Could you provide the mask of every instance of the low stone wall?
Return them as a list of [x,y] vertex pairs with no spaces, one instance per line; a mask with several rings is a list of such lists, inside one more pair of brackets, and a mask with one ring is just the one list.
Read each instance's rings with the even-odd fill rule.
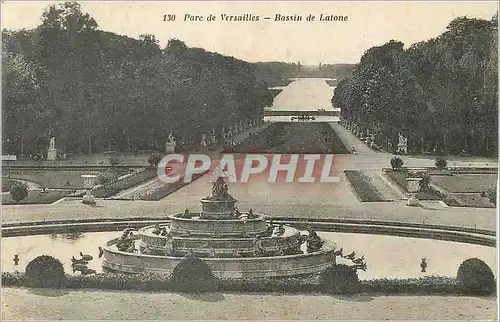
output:
[[[281,223],[290,225],[307,226],[319,231],[348,232],[354,233],[377,234],[452,241],[496,247],[496,232],[488,230],[469,228],[409,223],[362,220],[324,220],[300,218],[277,218],[268,218],[275,223]],[[17,224],[2,225],[2,237],[9,237],[58,233],[65,233],[74,231],[83,232],[121,231],[129,225],[138,228],[168,221],[164,219],[133,220],[125,218],[121,220],[100,219],[60,221]]]

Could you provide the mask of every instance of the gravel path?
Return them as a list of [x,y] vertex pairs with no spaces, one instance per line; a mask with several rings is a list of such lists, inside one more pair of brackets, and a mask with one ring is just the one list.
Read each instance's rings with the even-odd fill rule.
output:
[[154,293],[76,290],[33,290],[14,288],[2,288],[2,320],[71,320],[75,319],[96,320],[127,320],[131,319],[148,320],[152,319],[163,320],[171,319],[180,320],[194,319],[213,320],[231,319],[272,320],[280,319],[285,320],[299,319],[304,320],[388,320],[496,320],[496,299],[492,297],[485,298],[444,296],[374,296],[366,295],[344,296],[310,295],[257,294],[226,294],[186,295],[167,293]]

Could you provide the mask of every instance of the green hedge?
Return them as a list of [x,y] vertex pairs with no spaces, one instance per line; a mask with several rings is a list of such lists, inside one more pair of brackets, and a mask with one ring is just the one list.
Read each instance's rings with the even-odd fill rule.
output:
[[[168,292],[173,290],[170,281],[170,276],[163,274],[130,274],[100,273],[100,274],[84,276],[80,275],[67,275],[61,287],[72,289],[97,289],[120,290],[132,290],[150,292]],[[376,279],[359,281],[355,289],[351,289],[346,293],[361,293],[418,295],[447,294],[466,294],[454,278],[434,276],[409,279]],[[272,278],[244,278],[236,280],[228,280],[218,279],[219,290],[225,292],[262,292],[285,293],[300,293],[304,294],[319,293],[327,294],[332,293],[340,294],[340,292],[328,290],[322,282],[319,275],[304,277]],[[18,287],[25,286],[25,278],[23,273],[2,272],[2,285],[8,287]]]

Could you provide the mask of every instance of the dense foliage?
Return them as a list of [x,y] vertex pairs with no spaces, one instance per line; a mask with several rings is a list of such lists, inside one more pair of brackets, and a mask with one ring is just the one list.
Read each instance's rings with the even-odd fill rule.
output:
[[61,262],[57,259],[53,257],[47,255],[43,255],[37,257],[28,263],[26,267],[25,274],[25,278],[27,286],[40,287],[61,287],[65,278],[64,268]]
[[496,205],[497,197],[497,188],[496,186],[492,186],[494,187],[489,188],[481,193],[481,196],[484,197],[488,198],[488,200],[492,203]]
[[125,150],[161,148],[171,131],[179,141],[200,142],[202,133],[211,133],[214,128],[219,135],[223,126],[261,117],[264,107],[272,104],[272,98],[266,83],[256,78],[254,66],[246,62],[196,48],[188,48],[181,40],[171,39],[165,48],[160,48],[154,35],[143,35],[138,40],[99,30],[96,20],[81,11],[79,3],[68,2],[51,6],[44,12],[41,25],[34,30],[2,31],[3,67],[2,79],[3,101],[3,144],[5,153],[20,154],[33,154],[47,149],[51,135],[56,137],[56,148],[71,153],[89,153],[101,150]]
[[321,283],[324,291],[330,293],[354,293],[360,289],[359,281],[357,271],[351,267],[347,265],[341,264],[336,265],[332,265],[329,269],[322,273],[322,279]]
[[[71,289],[132,290],[149,292],[160,291],[172,292],[170,278],[167,274],[151,273],[129,274],[99,273],[91,275],[67,275],[62,286]],[[397,294],[414,295],[421,294],[429,295],[436,294],[462,294],[463,291],[456,282],[456,279],[436,276],[428,276],[422,278],[361,280],[354,289],[347,289],[348,293]],[[283,278],[256,278],[226,279],[218,279],[219,290],[226,292],[259,292],[300,293],[304,294],[319,293],[331,294],[333,290],[327,288],[321,276],[299,276]],[[26,286],[25,274],[21,272],[2,272],[2,285],[6,287],[17,287]]]
[[400,170],[402,167],[404,163],[402,159],[398,157],[392,157],[390,163],[393,170]]
[[216,292],[218,291],[217,279],[213,274],[209,266],[202,260],[193,256],[186,256],[174,269],[170,281],[170,286],[172,290],[179,292],[193,293]]
[[10,195],[13,200],[17,202],[18,202],[24,199],[28,196],[28,187],[26,183],[18,181],[15,181],[9,188]]
[[439,157],[435,159],[435,167],[438,169],[445,169],[447,165],[447,160],[445,158]]
[[489,155],[495,155],[497,150],[498,78],[497,63],[497,39],[498,35],[497,15],[490,21],[461,17],[452,21],[445,32],[436,38],[417,43],[405,50],[403,43],[393,40],[382,46],[370,48],[362,57],[351,76],[343,80],[336,89],[331,103],[336,107],[342,109],[341,116],[344,121],[355,126],[364,133],[376,134],[376,143],[386,148],[395,149],[399,132],[408,137],[408,149],[413,152],[462,153]]
[[457,281],[460,287],[467,293],[486,294],[490,294],[495,291],[496,287],[495,277],[490,267],[483,261],[477,258],[470,258],[463,262],[458,269],[457,277]]

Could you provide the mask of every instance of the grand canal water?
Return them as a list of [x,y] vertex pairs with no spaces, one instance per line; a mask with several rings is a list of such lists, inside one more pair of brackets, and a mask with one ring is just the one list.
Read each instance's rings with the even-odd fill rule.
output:
[[[335,88],[330,86],[326,82],[327,78],[297,78],[287,86],[283,87],[283,91],[276,96],[274,100],[273,105],[269,110],[278,111],[316,111],[319,109],[323,109],[327,111],[333,110],[331,102]],[[284,116],[266,116],[263,121],[280,122],[290,122],[290,117]],[[335,122],[340,119],[336,117],[321,116],[316,118],[315,122]]]
[[[460,263],[468,258],[475,257],[479,258],[486,262],[496,274],[496,248],[459,243],[412,238],[375,235],[342,233],[319,232],[320,236],[326,240],[336,243],[338,248],[343,247],[345,254],[355,251],[357,256],[365,256],[368,267],[366,271],[358,271],[360,279],[385,278],[407,278],[434,275],[450,277],[455,277]],[[66,272],[71,273],[71,256],[79,257],[79,253],[90,254],[95,258],[87,266],[102,272],[101,261],[98,257],[98,246],[104,245],[107,241],[118,236],[121,232],[100,232],[94,233],[55,235],[44,235],[2,238],[2,271],[8,271],[23,270],[32,259],[40,255],[50,255],[62,260]],[[422,258],[426,258],[428,263],[427,273],[422,273],[419,266]],[[19,254],[19,265],[14,265],[13,259],[15,254]],[[349,260],[339,259],[340,263],[350,264]]]

